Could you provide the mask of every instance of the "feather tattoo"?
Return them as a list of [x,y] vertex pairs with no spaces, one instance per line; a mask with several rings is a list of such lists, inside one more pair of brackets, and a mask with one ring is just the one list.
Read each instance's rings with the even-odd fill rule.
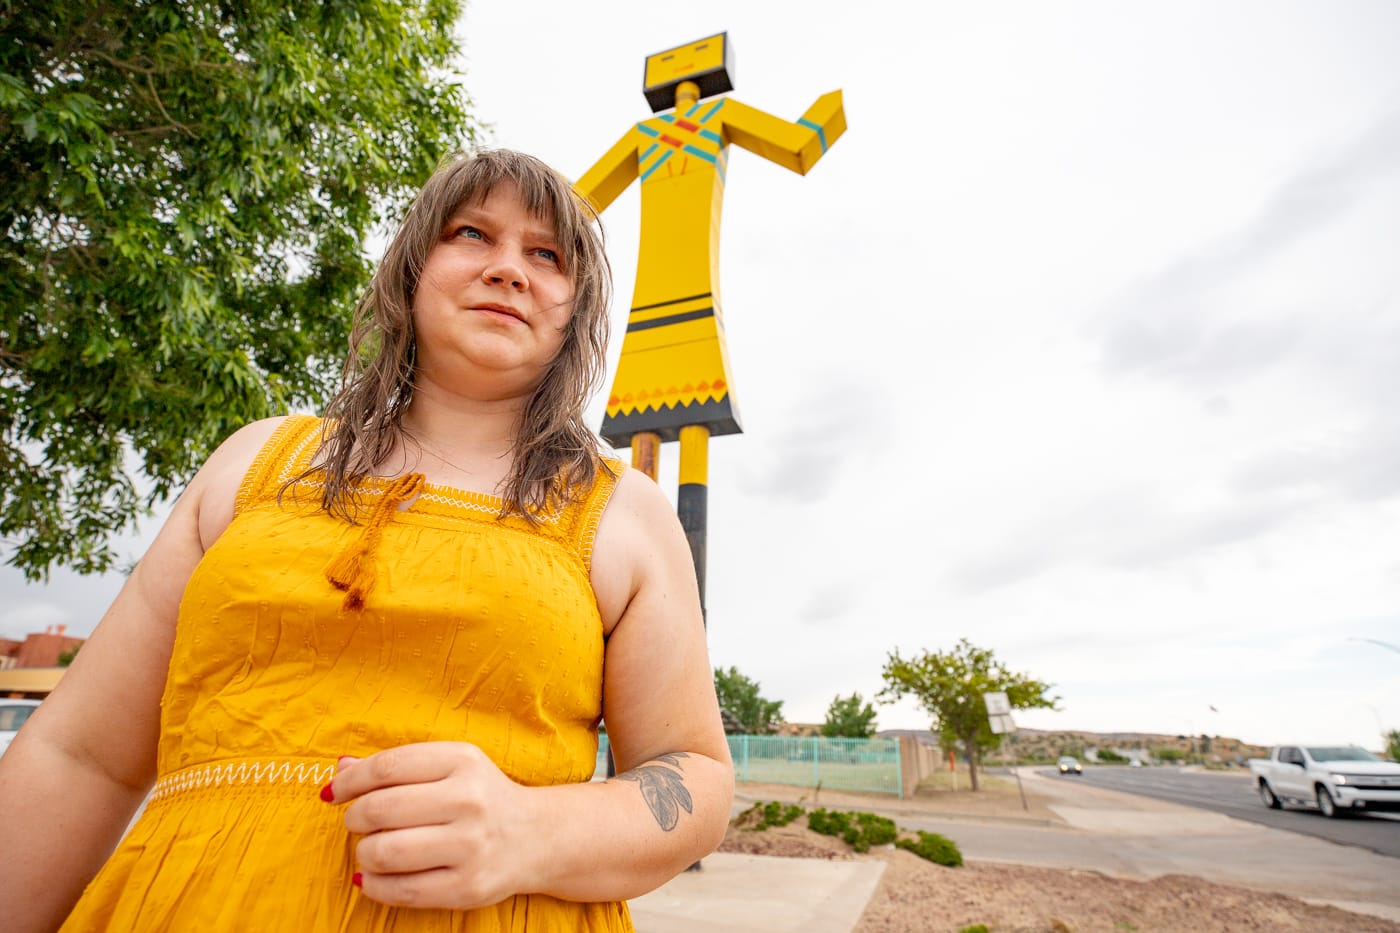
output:
[[[680,808],[693,814],[693,804],[691,796],[684,785],[682,775],[665,767],[648,764],[617,775],[618,779],[637,782],[644,797],[653,815],[662,829],[669,832],[678,824]],[[687,757],[686,753],[674,753],[658,756],[656,760],[681,770],[680,758]]]

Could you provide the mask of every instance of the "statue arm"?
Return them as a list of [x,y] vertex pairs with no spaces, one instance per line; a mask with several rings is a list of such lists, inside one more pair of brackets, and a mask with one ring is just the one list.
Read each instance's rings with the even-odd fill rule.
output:
[[575,190],[601,214],[638,176],[637,131],[633,127],[573,185]]
[[785,121],[730,98],[726,99],[722,114],[726,140],[799,174],[806,174],[825,152],[845,132],[846,124],[841,91],[837,90],[821,96],[796,123]]

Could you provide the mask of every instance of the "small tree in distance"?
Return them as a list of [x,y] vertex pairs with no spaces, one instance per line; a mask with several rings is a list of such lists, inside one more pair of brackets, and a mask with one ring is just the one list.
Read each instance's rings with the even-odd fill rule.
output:
[[857,691],[848,697],[836,696],[829,707],[825,721],[821,728],[821,734],[827,737],[870,738],[875,732],[876,710],[872,704],[865,701]]
[[1386,752],[1387,756],[1396,761],[1400,761],[1400,730],[1393,730],[1388,731],[1383,734],[1383,738],[1386,744]]
[[906,696],[914,696],[933,718],[932,729],[945,749],[953,749],[960,744],[969,762],[969,774],[973,790],[979,790],[977,767],[983,749],[995,749],[1000,737],[991,731],[983,694],[987,692],[1005,692],[1012,709],[1045,708],[1055,709],[1058,698],[1046,696],[1051,686],[1026,675],[1011,672],[987,649],[977,648],[964,637],[954,649],[946,653],[929,651],[906,661],[897,650],[890,653],[882,671],[885,686],[877,697],[883,703],[892,703]]
[[761,696],[759,684],[747,677],[732,666],[726,670],[718,668],[714,670],[715,689],[720,707],[740,723],[745,734],[766,735],[775,731],[782,721],[781,712],[783,701],[770,701]]

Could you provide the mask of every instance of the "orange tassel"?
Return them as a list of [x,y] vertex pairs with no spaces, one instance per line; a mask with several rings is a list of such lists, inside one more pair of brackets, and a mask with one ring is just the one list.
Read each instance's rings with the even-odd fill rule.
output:
[[332,560],[325,570],[326,577],[333,587],[346,593],[343,608],[355,610],[363,608],[367,595],[374,586],[376,575],[373,554],[381,536],[383,528],[401,504],[418,494],[424,482],[423,474],[413,473],[399,478],[383,491],[381,500],[362,527],[360,533],[352,538]]

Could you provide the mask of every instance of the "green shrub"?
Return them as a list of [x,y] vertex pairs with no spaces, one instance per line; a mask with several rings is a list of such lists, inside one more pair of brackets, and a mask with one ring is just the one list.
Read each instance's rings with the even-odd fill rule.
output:
[[989,928],[983,924],[977,924],[961,928],[957,933],[990,933]]
[[893,820],[867,812],[828,811],[822,807],[808,814],[808,827],[814,831],[827,835],[840,837],[857,852],[868,852],[871,846],[892,843],[897,838],[898,830]]
[[787,825],[803,814],[804,810],[801,806],[773,801],[768,803],[757,802],[734,818],[733,824],[747,831],[761,831],[771,827]]
[[949,867],[957,867],[963,865],[963,857],[956,844],[944,836],[920,830],[917,834],[918,839],[901,838],[894,842],[896,846],[934,863]]
[[1128,757],[1118,753],[1111,749],[1099,749],[1097,752],[1097,758],[1099,762],[1109,764],[1123,764],[1128,762]]

